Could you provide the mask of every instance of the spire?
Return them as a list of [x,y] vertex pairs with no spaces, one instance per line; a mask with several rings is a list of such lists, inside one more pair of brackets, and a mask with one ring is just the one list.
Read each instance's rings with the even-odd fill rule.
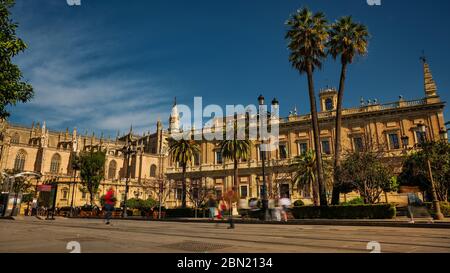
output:
[[437,87],[432,75],[428,62],[424,54],[421,58],[422,63],[423,61],[424,77],[424,85],[426,97],[432,97],[437,96]]

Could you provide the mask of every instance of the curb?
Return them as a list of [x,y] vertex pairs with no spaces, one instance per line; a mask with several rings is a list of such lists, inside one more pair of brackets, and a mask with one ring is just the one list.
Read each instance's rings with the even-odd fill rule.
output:
[[[363,221],[335,220],[321,219],[313,220],[293,220],[286,222],[267,221],[251,220],[244,220],[236,219],[232,222],[236,224],[244,224],[249,225],[253,224],[268,225],[314,225],[321,226],[319,225],[332,226],[356,226],[379,227],[393,227],[416,228],[439,228],[450,229],[450,222],[433,222],[435,223],[420,222],[412,223],[404,222],[372,221]],[[222,220],[218,220],[214,221],[208,220],[182,219],[184,218],[172,219],[163,219],[131,218],[113,218],[113,220],[145,221],[163,222],[196,223],[217,223],[228,224],[230,221]],[[104,219],[101,217],[70,217],[73,219]]]

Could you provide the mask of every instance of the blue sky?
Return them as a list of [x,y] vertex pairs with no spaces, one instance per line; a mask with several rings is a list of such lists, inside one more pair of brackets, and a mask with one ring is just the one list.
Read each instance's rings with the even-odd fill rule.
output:
[[[450,30],[448,26],[449,0],[382,0],[382,6],[368,6],[365,0],[312,0],[308,1],[274,0],[81,0],[82,6],[70,8],[64,0],[18,0],[12,16],[20,25],[19,34],[27,43],[30,49],[15,59],[23,70],[24,76],[35,88],[35,97],[32,102],[12,108],[11,122],[31,125],[32,121],[45,121],[52,129],[63,130],[67,127],[115,136],[117,130],[126,131],[132,123],[138,132],[153,131],[158,117],[166,124],[174,96],[183,104],[192,105],[194,96],[203,96],[203,104],[252,104],[261,92],[269,101],[274,97],[279,98],[281,115],[287,116],[289,111],[296,105],[300,113],[307,113],[309,109],[306,78],[291,68],[284,38],[285,28],[284,23],[291,13],[303,6],[309,6],[312,10],[325,12],[330,22],[343,15],[352,15],[354,19],[367,25],[372,35],[367,56],[357,59],[349,69],[344,107],[358,106],[361,97],[387,102],[396,101],[401,94],[407,99],[415,99],[424,97],[422,67],[419,57],[425,49],[442,100],[449,101]],[[324,69],[315,74],[316,88],[338,85],[340,64],[330,59],[325,62]],[[444,115],[449,121],[450,113],[448,106]]]

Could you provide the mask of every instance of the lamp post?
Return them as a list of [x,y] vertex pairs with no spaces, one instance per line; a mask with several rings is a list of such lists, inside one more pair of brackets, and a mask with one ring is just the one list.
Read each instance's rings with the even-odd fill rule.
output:
[[[267,220],[268,218],[268,207],[267,188],[267,184],[265,170],[265,162],[266,152],[264,144],[264,138],[262,138],[260,133],[261,141],[260,150],[260,154],[262,162],[262,174],[263,178],[262,195],[262,209],[264,213],[264,219]],[[261,106],[263,106],[265,101],[265,99],[263,95],[258,96],[259,107],[259,118],[261,122],[262,114],[268,114],[266,113],[261,113]],[[258,128],[260,128],[261,129],[259,125]]]
[[130,170],[130,159],[132,155],[136,154],[136,148],[132,145],[131,138],[131,129],[129,134],[127,142],[123,149],[123,152],[125,156],[126,160],[126,164],[127,170],[126,177],[125,194],[123,202],[123,208],[122,217],[125,218],[128,216],[127,213],[127,207],[126,202],[127,204],[127,198],[129,190]]
[[[438,199],[434,180],[432,172],[431,163],[429,157],[429,155],[425,154],[427,161],[427,169],[430,180],[431,185],[432,197],[432,202],[436,213],[435,218],[438,220],[443,220],[444,218],[443,214],[441,213],[440,204]],[[416,145],[423,148],[423,143],[429,141],[427,134],[426,125],[422,123],[421,122],[418,126],[419,133],[420,131],[421,133],[421,138],[419,141],[420,145]],[[407,148],[408,150],[409,138],[410,137],[404,136],[403,135],[402,139],[402,143],[406,152]],[[441,139],[446,136],[440,132]]]

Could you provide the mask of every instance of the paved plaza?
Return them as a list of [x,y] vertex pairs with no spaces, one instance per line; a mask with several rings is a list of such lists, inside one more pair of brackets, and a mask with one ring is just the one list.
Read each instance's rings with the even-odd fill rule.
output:
[[116,220],[112,226],[105,225],[102,220],[94,219],[71,219],[59,218],[53,221],[46,221],[31,217],[20,220],[0,220],[0,253],[68,253],[67,244],[72,241],[79,242],[82,253],[116,253],[120,252],[133,253],[157,253],[189,252],[232,253],[236,252],[257,253],[368,253],[367,247],[369,242],[375,241],[379,243],[383,253],[450,253],[450,229],[374,227],[275,225],[242,224],[237,226],[235,230],[228,230],[226,224],[203,223],[188,223]]

